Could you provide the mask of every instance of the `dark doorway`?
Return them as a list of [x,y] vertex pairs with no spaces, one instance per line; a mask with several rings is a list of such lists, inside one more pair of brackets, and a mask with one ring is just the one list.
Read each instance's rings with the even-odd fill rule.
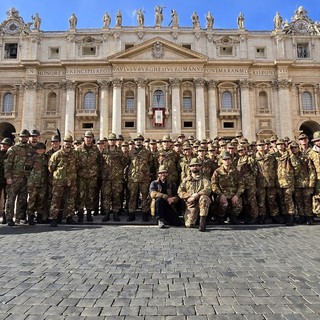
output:
[[13,141],[14,141],[15,137],[13,133],[17,132],[16,131],[15,127],[11,124],[6,122],[2,122],[1,124],[0,122],[0,135],[1,141],[4,138],[8,137],[9,138]]

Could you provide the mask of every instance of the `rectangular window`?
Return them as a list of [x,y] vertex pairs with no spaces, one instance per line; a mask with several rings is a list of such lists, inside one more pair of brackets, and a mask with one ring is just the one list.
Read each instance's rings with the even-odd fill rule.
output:
[[220,55],[223,56],[232,56],[233,54],[233,47],[220,47]]
[[49,48],[49,58],[52,59],[59,59],[60,57],[60,48],[58,47],[53,47]]
[[234,127],[234,122],[223,122],[223,128],[228,129],[233,129]]
[[86,47],[82,47],[82,55],[85,56],[95,56],[96,54],[96,47],[94,46],[84,46]]
[[135,102],[134,97],[127,97],[126,100],[126,107],[125,112],[128,113],[134,113],[135,111]]
[[135,46],[134,45],[134,44],[129,43],[131,44],[128,43],[126,44],[125,45],[125,50],[129,49]]
[[193,126],[193,121],[184,121],[183,123],[183,127],[186,128],[192,128]]
[[255,57],[258,58],[265,58],[266,56],[266,49],[263,47],[256,47],[255,50]]
[[82,123],[82,128],[85,129],[93,129],[93,123]]
[[125,128],[134,128],[135,126],[135,122],[133,121],[125,121]]
[[183,97],[183,112],[192,112],[192,101],[191,97]]
[[17,59],[18,51],[18,44],[16,43],[6,43],[5,46],[4,55],[4,59]]
[[307,43],[299,43],[297,46],[297,58],[301,59],[310,58],[309,44]]

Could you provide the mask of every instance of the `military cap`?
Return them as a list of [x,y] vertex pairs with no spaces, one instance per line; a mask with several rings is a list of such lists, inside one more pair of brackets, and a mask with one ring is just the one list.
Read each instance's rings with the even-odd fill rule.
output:
[[187,139],[190,140],[194,140],[195,139],[193,135],[190,135],[190,137],[189,135]]
[[217,150],[217,146],[213,144],[210,144],[208,147],[208,151],[210,151]]
[[231,152],[226,151],[224,152],[223,153],[221,157],[222,161],[223,160],[231,159],[232,157],[230,153]]
[[221,142],[223,143],[219,143],[219,146],[223,147],[221,146],[226,146],[228,144],[224,141]]
[[277,139],[276,144],[279,145],[281,144],[285,144],[285,140],[283,139]]
[[207,139],[202,139],[200,143],[201,144],[207,144],[208,143]]
[[171,135],[167,134],[163,136],[162,141],[163,142],[171,142],[172,141],[170,136]]
[[233,144],[229,143],[227,145],[228,150],[229,149],[235,149],[235,146]]
[[160,165],[157,172],[159,174],[163,173],[167,173],[168,171],[167,167],[164,165]]
[[259,139],[257,142],[258,147],[260,145],[265,145],[266,144],[264,140],[263,139]]
[[319,141],[320,139],[320,131],[315,131],[313,135],[313,137],[312,142]]
[[207,151],[204,147],[200,146],[197,150],[198,151],[204,152]]
[[26,129],[24,129],[20,131],[19,136],[22,137],[29,137],[30,135],[29,131]]
[[276,142],[278,138],[276,135],[272,135],[274,136],[271,136],[270,141],[271,142]]
[[134,141],[137,140],[144,140],[144,138],[141,134],[137,134],[137,136],[133,139]]
[[298,143],[296,141],[292,141],[290,145],[290,148],[294,148],[299,147]]
[[193,144],[193,147],[199,147],[200,146],[200,142],[199,141],[195,141]]
[[241,138],[240,141],[241,144],[248,144],[248,139],[244,138]]
[[202,166],[202,165],[198,159],[196,158],[192,158],[190,162],[189,167],[196,166]]
[[213,143],[213,139],[209,138],[207,140],[208,145],[209,143]]
[[133,140],[132,139],[129,143],[129,145],[134,145],[135,144]]
[[234,139],[231,140],[231,142],[233,145],[238,144],[238,140],[234,138]]
[[185,135],[182,133],[178,135],[178,138],[185,138]]
[[147,144],[148,143],[150,142],[150,138],[148,138],[144,140]]
[[242,145],[240,145],[237,147],[237,151],[240,151],[245,150],[245,147]]
[[284,137],[285,142],[286,141],[290,141],[290,138],[286,136],[287,137]]
[[81,144],[81,140],[80,139],[76,139],[74,142],[74,145],[80,145]]
[[51,142],[60,142],[61,140],[60,136],[56,134],[54,135],[52,135],[51,138]]
[[161,143],[161,140],[159,139],[155,141],[157,142],[155,143]]
[[12,142],[10,138],[7,137],[3,139],[0,143],[1,144],[7,145],[10,146],[12,145]]
[[38,130],[34,129],[30,132],[30,136],[39,136],[40,134],[40,132]]
[[265,144],[269,144],[270,146],[271,143],[269,139],[266,139],[265,142]]
[[123,135],[118,135],[117,141],[118,140],[119,140],[123,141],[124,139]]
[[177,141],[175,141],[174,144],[174,146],[181,146],[181,142]]
[[184,143],[183,146],[184,151],[185,150],[193,148],[192,147],[189,143]]
[[301,133],[298,138],[298,140],[300,140],[308,138],[308,137],[305,133]]
[[92,131],[85,131],[84,136],[85,137],[94,138],[94,135]]
[[97,142],[97,144],[104,144],[104,141],[102,139],[98,139]]
[[251,141],[250,145],[252,146],[256,146],[257,145],[256,141]]
[[158,142],[154,139],[150,139],[150,144],[156,144]]
[[242,131],[240,131],[236,133],[236,137],[242,137],[243,135]]
[[110,133],[108,136],[108,140],[117,140],[117,137],[115,133]]
[[121,145],[123,147],[129,146],[129,145],[128,141],[124,140]]
[[40,142],[39,142],[35,145],[35,149],[46,149],[46,145],[44,143]]
[[68,142],[73,142],[73,138],[72,135],[68,134],[70,135],[65,135],[63,139],[63,141]]

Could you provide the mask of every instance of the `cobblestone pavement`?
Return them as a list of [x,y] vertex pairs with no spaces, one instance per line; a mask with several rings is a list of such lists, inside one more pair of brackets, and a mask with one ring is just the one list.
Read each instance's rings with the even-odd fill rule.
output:
[[1,255],[0,266],[0,320],[43,320],[81,320],[115,319],[174,320],[227,320],[320,319],[320,226],[238,226],[209,226],[208,232],[202,233],[195,229],[176,228],[162,229],[151,225],[117,226],[97,225],[70,226],[62,225],[55,229],[45,225],[8,227],[0,226]]

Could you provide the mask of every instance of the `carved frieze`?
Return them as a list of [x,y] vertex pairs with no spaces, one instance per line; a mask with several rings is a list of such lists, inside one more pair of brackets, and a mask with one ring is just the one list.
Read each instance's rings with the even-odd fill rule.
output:
[[152,57],[156,59],[159,59],[163,57],[164,55],[164,49],[162,43],[161,44],[158,40],[156,43],[155,42],[152,48]]

